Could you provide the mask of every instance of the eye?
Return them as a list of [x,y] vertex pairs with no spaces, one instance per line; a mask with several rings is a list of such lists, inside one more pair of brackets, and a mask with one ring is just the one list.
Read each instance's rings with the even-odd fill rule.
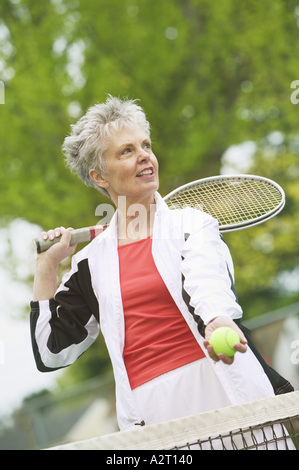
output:
[[131,147],[127,147],[123,149],[121,153],[123,155],[129,154],[132,150]]
[[146,141],[143,146],[145,147],[143,148],[150,149],[151,149],[151,142],[147,141]]

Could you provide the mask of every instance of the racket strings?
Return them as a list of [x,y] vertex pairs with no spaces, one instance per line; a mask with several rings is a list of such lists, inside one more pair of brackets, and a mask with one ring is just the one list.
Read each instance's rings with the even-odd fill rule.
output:
[[191,186],[173,196],[167,202],[170,208],[183,208],[188,206],[195,207],[205,212],[218,219],[220,226],[230,225],[245,222],[259,218],[275,210],[281,201],[281,195],[278,189],[274,186],[258,181],[220,181],[198,186]]

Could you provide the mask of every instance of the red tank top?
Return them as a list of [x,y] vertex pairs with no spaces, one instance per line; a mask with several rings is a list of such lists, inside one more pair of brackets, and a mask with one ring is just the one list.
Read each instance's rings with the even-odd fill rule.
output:
[[204,357],[204,354],[171,296],[156,267],[152,255],[152,240],[149,238],[125,245],[120,246],[118,250],[120,271],[120,282],[125,321],[125,343],[123,355],[131,387],[133,389],[150,380],[164,373]]

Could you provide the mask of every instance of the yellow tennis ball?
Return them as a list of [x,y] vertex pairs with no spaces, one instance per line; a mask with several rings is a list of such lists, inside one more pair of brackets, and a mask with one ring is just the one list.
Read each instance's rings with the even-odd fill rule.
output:
[[235,330],[229,327],[219,327],[213,331],[209,340],[209,344],[212,346],[214,351],[216,355],[223,353],[230,357],[234,355],[236,351],[234,348],[235,344],[240,342],[239,336]]

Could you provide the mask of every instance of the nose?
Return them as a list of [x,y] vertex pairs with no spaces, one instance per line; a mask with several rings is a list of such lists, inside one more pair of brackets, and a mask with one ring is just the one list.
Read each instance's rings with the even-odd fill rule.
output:
[[138,160],[141,161],[145,161],[150,159],[150,152],[148,150],[143,148],[144,147],[140,147],[138,154]]

